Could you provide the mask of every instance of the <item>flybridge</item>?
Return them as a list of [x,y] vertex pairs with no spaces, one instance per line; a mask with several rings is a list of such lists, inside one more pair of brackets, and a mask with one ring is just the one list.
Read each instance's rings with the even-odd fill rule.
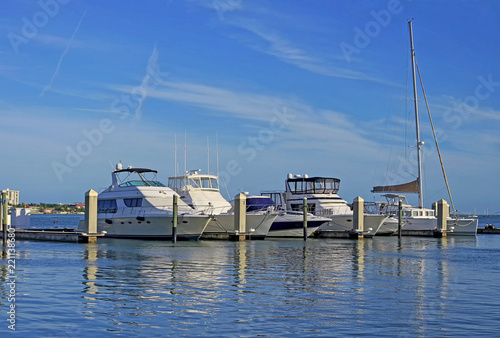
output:
[[295,177],[290,173],[286,182],[286,188],[287,192],[294,194],[337,194],[339,190],[340,184],[340,179],[336,178],[324,177],[309,177],[306,173],[303,177],[300,175],[295,175]]
[[[130,166],[127,168],[123,169],[120,162],[112,173],[112,186],[127,187],[140,186],[167,187],[164,184],[156,180],[157,171],[152,169],[144,168],[135,168]],[[136,174],[141,180],[127,180],[130,174]],[[121,173],[130,173],[124,180],[120,180],[118,175]],[[153,179],[146,179],[144,175],[147,173],[153,173],[154,176]]]
[[206,191],[210,190],[215,191],[219,191],[218,177],[214,175],[204,174],[199,174],[200,169],[196,170],[186,171],[183,176],[169,177],[169,181],[168,186],[175,191],[182,190],[200,189]]

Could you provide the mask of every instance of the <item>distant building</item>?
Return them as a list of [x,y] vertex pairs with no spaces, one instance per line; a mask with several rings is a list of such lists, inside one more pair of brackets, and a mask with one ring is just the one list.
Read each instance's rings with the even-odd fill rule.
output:
[[2,192],[5,191],[7,192],[8,201],[8,205],[14,206],[19,204],[19,191],[18,191],[6,189],[4,190],[2,190]]
[[75,209],[80,208],[85,208],[85,204],[83,203],[73,203],[75,204],[71,204],[70,203],[69,208]]

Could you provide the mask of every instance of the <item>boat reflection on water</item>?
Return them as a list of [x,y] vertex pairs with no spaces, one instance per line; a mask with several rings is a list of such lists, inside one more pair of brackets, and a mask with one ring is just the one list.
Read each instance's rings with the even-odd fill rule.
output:
[[[327,239],[246,241],[234,242],[207,241],[170,243],[145,241],[106,239],[97,244],[85,245],[83,273],[81,314],[88,320],[93,320],[108,329],[120,332],[158,334],[168,331],[170,335],[190,334],[203,336],[240,335],[252,335],[257,332],[299,334],[309,330],[324,334],[340,330],[357,327],[359,334],[381,333],[386,330],[373,324],[390,316],[398,325],[398,332],[404,335],[425,335],[436,328],[430,321],[448,319],[456,313],[454,308],[469,290],[460,271],[462,265],[453,262],[468,258],[467,250],[478,246],[475,237],[427,238],[405,237],[399,239],[380,237],[372,240],[331,240]],[[310,321],[319,317],[322,321]],[[463,254],[451,253],[458,250]]]

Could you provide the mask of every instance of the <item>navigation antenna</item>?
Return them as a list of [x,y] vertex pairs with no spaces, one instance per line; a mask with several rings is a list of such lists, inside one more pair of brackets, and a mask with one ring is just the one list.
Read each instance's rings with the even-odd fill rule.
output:
[[216,173],[219,180],[219,160],[218,143],[218,134],[216,131]]
[[184,168],[184,172],[188,171],[187,170],[187,132],[185,128],[185,147],[184,147],[185,152],[184,161],[185,159]]

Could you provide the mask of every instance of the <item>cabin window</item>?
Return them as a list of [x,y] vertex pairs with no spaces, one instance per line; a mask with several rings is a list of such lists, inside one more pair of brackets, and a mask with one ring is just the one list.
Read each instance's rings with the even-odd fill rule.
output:
[[132,180],[134,181],[129,181],[121,184],[118,186],[123,187],[143,186],[165,187],[166,186],[162,183],[158,181],[146,181]]
[[[303,212],[303,203],[299,203],[301,204],[291,204],[292,211],[301,212]],[[314,203],[309,204],[308,202],[307,207],[307,212],[310,213],[315,214],[315,203]]]
[[411,215],[411,211],[403,211],[403,215],[407,217],[410,217]]
[[432,211],[429,211],[429,216],[433,216],[431,217],[435,216],[434,213],[433,209]]
[[130,198],[128,199],[124,199],[124,204],[128,207],[141,207],[142,205],[142,198]]
[[340,183],[340,179],[331,178],[316,177],[312,178],[299,178],[291,179],[287,180],[287,184],[288,190],[293,194],[336,194],[338,191]]
[[98,200],[98,213],[116,213],[117,211],[117,204],[115,199],[110,199],[108,200]]

